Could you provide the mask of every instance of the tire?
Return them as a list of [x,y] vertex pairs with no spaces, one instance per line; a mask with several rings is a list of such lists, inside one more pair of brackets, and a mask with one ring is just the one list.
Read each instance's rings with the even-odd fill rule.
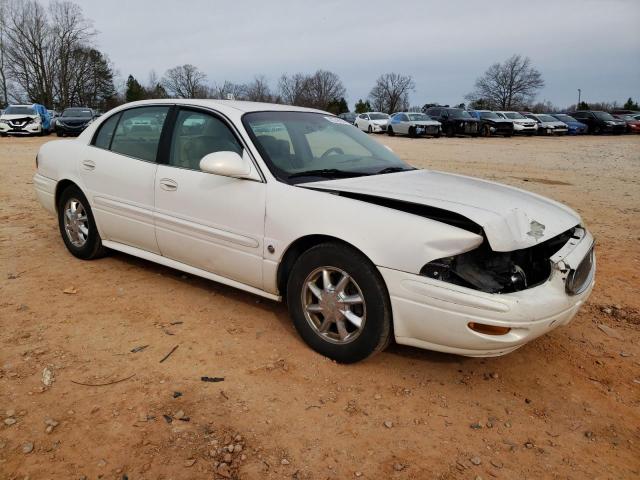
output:
[[395,134],[395,132],[394,132],[392,127],[390,125],[387,129],[387,134],[390,136],[394,136]]
[[[323,243],[309,249],[297,259],[288,278],[287,289],[287,300],[289,312],[295,327],[302,338],[315,351],[340,363],[352,363],[357,362],[385,349],[391,338],[391,308],[388,293],[382,277],[368,258],[352,248],[338,243]],[[321,296],[326,294],[323,270],[329,271],[329,282],[332,287],[339,287],[346,273],[348,282],[342,293],[354,299],[358,297],[364,301],[347,306],[351,316],[362,321],[360,328],[340,313],[346,306],[339,301],[344,296],[329,289],[328,303],[323,306],[317,296],[308,285],[313,284]],[[315,310],[306,310],[305,305],[317,305]],[[322,310],[330,312],[331,316],[324,317]],[[342,336],[338,327],[339,323],[343,325]],[[320,330],[326,323],[327,328],[323,334]]]
[[598,135],[600,135],[602,132],[602,130],[600,126],[595,126],[593,130],[593,134]]
[[371,125],[369,125],[367,131],[367,133],[371,134],[373,133],[373,129],[372,129]]
[[6,137],[9,136],[5,133],[0,133],[0,137]]
[[409,127],[408,134],[409,137],[412,138],[416,138],[417,134],[416,133],[416,129],[413,127]]
[[491,129],[489,125],[484,125],[482,129],[482,136],[486,137],[490,137],[491,135]]
[[455,133],[454,127],[452,126],[448,126],[446,129],[446,136],[452,138],[450,137],[454,137]]
[[[62,238],[69,252],[78,258],[88,260],[104,256],[106,250],[102,243],[90,206],[86,198],[80,189],[74,185],[70,185],[61,194],[57,204],[59,227]],[[69,233],[65,224],[66,210],[75,208],[79,216],[69,227]]]
[[56,134],[58,137],[63,137],[64,135],[64,133],[60,131],[57,131]]
[[511,134],[504,134],[505,139],[506,138],[509,138],[513,135]]

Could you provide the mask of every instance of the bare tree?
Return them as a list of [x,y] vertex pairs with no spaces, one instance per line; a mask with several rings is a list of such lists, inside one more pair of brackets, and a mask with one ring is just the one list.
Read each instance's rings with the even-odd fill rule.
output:
[[274,98],[266,78],[264,75],[258,75],[248,84],[244,87],[244,99],[257,102],[272,102]]
[[221,99],[244,100],[245,98],[246,86],[226,80],[221,84],[215,84],[211,90],[209,96],[213,98]]
[[282,100],[286,104],[293,105],[304,106],[308,77],[300,72],[292,75],[283,74],[280,79],[279,84],[279,94]]
[[513,55],[503,63],[496,63],[490,66],[483,76],[476,80],[474,91],[464,97],[471,102],[477,102],[481,100],[490,108],[504,110],[517,109],[533,101],[537,93],[545,84],[541,73],[532,66],[529,58],[518,55]]
[[407,76],[395,73],[387,73],[380,76],[377,80],[369,95],[372,107],[376,110],[389,113],[406,110],[409,108],[409,92],[415,89],[415,84],[411,76]]
[[9,103],[9,82],[6,58],[6,53],[5,53],[7,45],[5,32],[9,11],[8,0],[0,0],[0,96],[0,105],[5,106]]
[[206,74],[200,71],[196,66],[189,64],[181,65],[167,70],[162,80],[162,86],[167,90],[170,95],[181,98],[192,98],[207,97],[206,82]]
[[346,95],[346,91],[338,75],[333,72],[322,70],[318,70],[306,80],[306,106],[323,110],[327,110],[330,104],[337,101]]

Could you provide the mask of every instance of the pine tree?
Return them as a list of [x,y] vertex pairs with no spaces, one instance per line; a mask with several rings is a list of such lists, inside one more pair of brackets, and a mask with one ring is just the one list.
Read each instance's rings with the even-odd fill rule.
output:
[[125,96],[126,102],[131,102],[145,99],[147,95],[145,90],[139,82],[131,75],[129,75],[126,85],[126,91]]

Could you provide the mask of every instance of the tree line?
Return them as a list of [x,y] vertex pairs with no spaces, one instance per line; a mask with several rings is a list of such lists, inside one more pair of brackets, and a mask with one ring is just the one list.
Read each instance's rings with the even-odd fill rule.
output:
[[[337,73],[321,69],[313,73],[281,74],[274,89],[263,75],[257,75],[248,83],[235,83],[231,81],[211,82],[204,71],[191,64],[179,65],[169,69],[160,77],[152,70],[145,85],[130,74],[120,89],[116,87],[117,73],[107,55],[96,47],[95,39],[97,34],[90,19],[85,17],[80,6],[69,0],[51,0],[46,6],[38,0],[0,0],[0,104],[37,102],[51,108],[61,109],[71,106],[85,106],[105,110],[126,102],[155,98],[201,98],[230,99],[287,104],[325,110],[337,114],[349,111],[346,89]],[[500,63],[493,64],[476,80],[473,91],[464,96],[468,103],[457,106],[477,109],[549,111],[572,110],[577,106],[561,109],[547,102],[533,102],[545,83],[541,72],[535,68],[529,58],[521,55],[514,55]],[[414,79],[409,75],[391,72],[378,76],[366,99],[359,99],[355,104],[355,112],[378,111],[389,113],[400,111],[420,111],[436,103],[428,103],[421,107],[409,105],[409,96],[416,88]],[[599,102],[579,106],[585,108],[609,110],[617,108],[617,103]],[[630,98],[624,105],[624,109],[638,109],[638,105]]]

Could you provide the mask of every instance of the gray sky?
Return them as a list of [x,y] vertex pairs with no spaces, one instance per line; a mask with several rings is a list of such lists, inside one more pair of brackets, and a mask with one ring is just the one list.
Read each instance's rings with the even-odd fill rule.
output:
[[247,82],[256,74],[264,74],[274,88],[281,73],[311,72],[321,68],[338,73],[346,86],[350,108],[358,98],[365,98],[379,74],[393,71],[414,76],[416,89],[411,95],[411,104],[421,105],[427,102],[459,103],[472,88],[475,80],[491,64],[518,53],[528,56],[542,73],[547,85],[537,98],[562,106],[577,102],[577,88],[581,88],[586,101],[625,101],[629,96],[640,101],[640,0],[622,0],[448,1],[354,0],[240,0],[236,1],[192,0],[77,0],[100,33],[97,38],[100,48],[108,54],[123,78],[131,73],[145,84],[152,68],[160,77],[169,67],[190,62],[205,71],[210,82]]

